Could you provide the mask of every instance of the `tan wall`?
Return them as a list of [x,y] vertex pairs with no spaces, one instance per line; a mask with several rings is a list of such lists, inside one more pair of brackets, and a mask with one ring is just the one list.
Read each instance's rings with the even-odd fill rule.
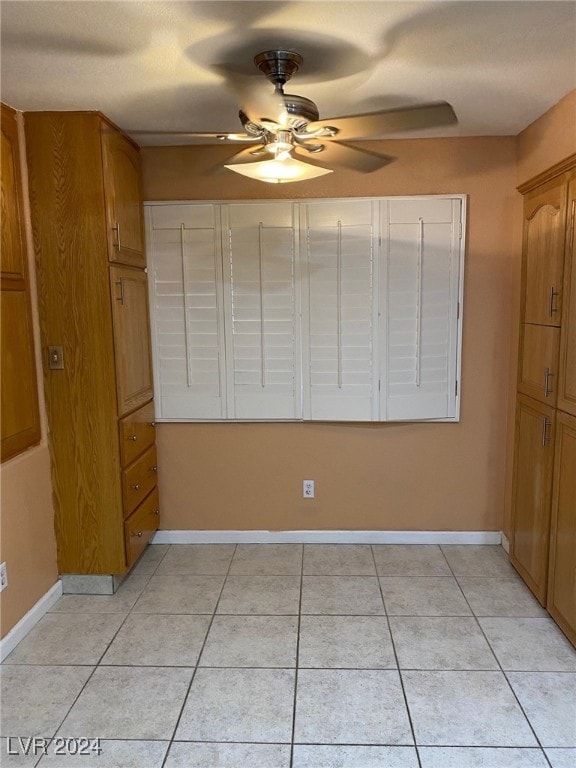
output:
[[[41,379],[42,363],[39,351],[39,328],[37,310],[35,272],[33,258],[29,246],[29,267],[32,296],[32,312],[37,354],[37,364],[42,436],[41,444],[2,464],[0,468],[0,494],[1,506],[0,529],[0,561],[7,564],[8,586],[0,595],[0,633],[2,638],[54,584],[58,578],[49,455],[46,437],[46,417]],[[26,169],[24,162],[22,170],[24,189],[24,203],[28,245],[32,243],[28,202]],[[22,159],[25,157],[23,130],[20,134]]]
[[[516,191],[516,143],[514,137],[411,140],[370,143],[398,160],[376,173],[365,176],[346,170],[304,184],[268,185],[227,172],[211,175],[226,155],[226,147],[151,148],[144,151],[145,198],[149,200],[402,195],[460,193],[469,195],[464,312],[462,407],[460,424],[161,424],[157,430],[164,529],[406,529],[501,530],[504,503],[511,333],[515,321],[510,301],[519,279],[518,199]],[[301,500],[301,485],[303,478],[316,480],[316,500]]]
[[519,185],[551,167],[576,152],[576,90],[573,90],[548,111],[541,116],[518,135],[517,158],[518,165],[517,172],[517,184]]

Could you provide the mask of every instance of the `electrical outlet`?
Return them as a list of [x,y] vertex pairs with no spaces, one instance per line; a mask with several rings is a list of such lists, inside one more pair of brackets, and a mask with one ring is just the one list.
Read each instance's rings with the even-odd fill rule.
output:
[[6,562],[3,562],[0,566],[0,591],[7,587],[8,583],[7,574],[7,569]]
[[303,480],[303,498],[314,498],[315,494],[315,485],[314,480]]

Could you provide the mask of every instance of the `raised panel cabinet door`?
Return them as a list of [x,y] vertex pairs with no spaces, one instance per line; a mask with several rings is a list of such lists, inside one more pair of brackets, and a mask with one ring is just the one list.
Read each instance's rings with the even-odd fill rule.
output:
[[2,277],[25,280],[27,276],[26,263],[26,252],[24,228],[22,213],[22,194],[17,124],[15,115],[11,109],[2,104],[1,111],[1,242],[0,258]]
[[111,266],[110,271],[110,280],[115,354],[118,415],[123,416],[152,399],[153,385],[151,358],[147,276],[143,270],[126,267]]
[[523,324],[521,328],[520,355],[518,374],[518,390],[524,394],[534,398],[546,404],[554,406],[556,404],[558,383],[558,355],[560,336],[560,329],[556,327],[527,324]]
[[555,452],[555,462],[553,486],[551,536],[550,543],[550,564],[548,602],[547,609],[574,645],[576,642],[576,417],[558,412]]
[[551,498],[554,449],[555,410],[520,394],[517,404],[513,494],[512,533],[509,559],[542,605],[546,603]]
[[138,150],[124,135],[104,124],[102,136],[104,176],[108,237],[108,249],[110,261],[124,263],[136,266],[146,266],[144,243],[141,174],[140,156]]
[[568,224],[565,253],[562,326],[560,344],[559,375],[558,386],[558,408],[576,416],[576,254],[576,177],[569,183],[568,198]]
[[523,322],[559,326],[561,321],[562,288],[566,207],[566,184],[563,175],[525,195],[524,212],[523,272],[524,302]]

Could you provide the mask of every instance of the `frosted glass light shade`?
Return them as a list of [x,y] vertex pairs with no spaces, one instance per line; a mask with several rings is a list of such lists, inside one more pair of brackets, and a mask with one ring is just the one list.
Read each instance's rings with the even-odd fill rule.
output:
[[318,167],[298,160],[292,157],[284,159],[273,159],[251,163],[224,165],[228,169],[254,179],[270,183],[281,183],[298,181],[315,178],[333,172],[332,170]]

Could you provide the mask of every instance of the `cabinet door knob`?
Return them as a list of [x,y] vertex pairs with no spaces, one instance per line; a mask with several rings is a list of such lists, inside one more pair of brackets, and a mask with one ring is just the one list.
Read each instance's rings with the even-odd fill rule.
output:
[[159,508],[158,510],[157,508],[154,512],[155,515],[158,516],[159,516],[160,512]]
[[155,428],[156,424],[156,422],[155,421],[151,421],[150,423],[149,421],[149,426],[153,428]]
[[130,434],[129,440],[130,440],[134,442],[138,440],[137,435],[133,434],[131,436]]
[[136,534],[136,532],[132,533],[132,537],[141,537],[143,536],[143,532],[141,531],[137,532]]
[[132,484],[134,485],[130,485],[130,489],[131,488],[136,491],[138,491],[140,487],[140,485],[138,484]]
[[157,468],[156,464],[155,466],[150,467],[150,470],[155,473],[156,473],[158,468]]

